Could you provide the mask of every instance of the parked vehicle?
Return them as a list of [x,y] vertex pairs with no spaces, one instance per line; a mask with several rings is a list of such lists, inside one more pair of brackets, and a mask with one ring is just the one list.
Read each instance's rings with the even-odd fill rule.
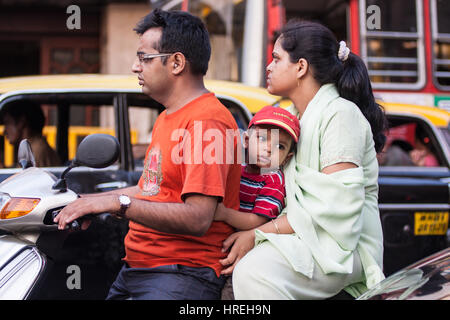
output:
[[[150,141],[152,124],[164,107],[143,94],[134,76],[96,75],[56,75],[19,77],[0,79],[0,113],[3,106],[16,99],[39,101],[45,110],[48,120],[47,124],[54,132],[49,141],[67,165],[72,158],[79,140],[88,133],[101,132],[115,135],[120,143],[120,158],[113,165],[97,170],[81,167],[73,169],[66,177],[70,188],[76,193],[88,193],[135,185],[140,177],[143,167],[143,156]],[[398,129],[405,125],[414,125],[424,130],[430,142],[429,147],[437,159],[437,166],[431,167],[407,166],[380,166],[379,190],[379,204],[384,236],[384,272],[388,275],[422,258],[449,246],[448,223],[450,192],[450,164],[449,133],[450,113],[433,107],[429,107],[383,103],[392,130],[389,144],[396,140],[404,140],[413,142],[414,138]],[[47,298],[103,299],[121,264],[121,259],[124,255],[123,238],[127,230],[127,223],[123,221],[106,222],[96,221],[88,230],[81,232],[58,233],[59,241],[53,241],[53,247],[42,248],[43,252],[55,251],[51,254],[55,267],[51,282],[52,290],[47,290]],[[266,105],[279,104],[283,107],[290,102],[269,94],[265,89],[247,86],[237,83],[207,80],[206,85],[232,113],[241,129],[245,129],[253,114]],[[83,282],[80,289],[69,290],[66,286],[67,268],[73,265],[80,266]],[[22,170],[18,168],[2,168],[0,172],[0,181]],[[44,168],[59,178],[66,166]],[[81,133],[80,126],[88,126],[87,131]]]
[[[388,140],[386,149],[395,143],[401,142],[404,149],[410,153],[414,149],[418,139],[427,140],[428,149],[438,162],[432,166],[403,165],[389,166],[380,165],[379,180],[379,205],[384,237],[384,273],[388,275],[420,259],[445,248],[450,245],[448,229],[450,193],[450,141],[449,136],[450,112],[431,107],[383,103],[389,122]],[[410,130],[402,130],[406,127],[415,129]]]
[[357,300],[450,300],[450,247],[425,258],[399,271],[382,281],[377,285],[360,296]]

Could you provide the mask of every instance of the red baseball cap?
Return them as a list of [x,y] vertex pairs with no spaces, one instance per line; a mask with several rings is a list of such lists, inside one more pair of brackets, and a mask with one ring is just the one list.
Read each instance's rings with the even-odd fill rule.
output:
[[255,114],[251,120],[248,127],[249,128],[254,125],[269,124],[277,126],[283,129],[292,136],[292,137],[297,143],[299,138],[300,133],[300,129],[299,120],[292,114],[288,111],[280,107],[266,106]]

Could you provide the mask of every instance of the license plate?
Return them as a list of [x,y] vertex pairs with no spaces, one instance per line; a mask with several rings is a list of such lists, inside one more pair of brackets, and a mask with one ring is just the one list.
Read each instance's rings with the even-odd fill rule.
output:
[[414,235],[445,235],[448,229],[449,213],[447,212],[415,212],[415,224]]

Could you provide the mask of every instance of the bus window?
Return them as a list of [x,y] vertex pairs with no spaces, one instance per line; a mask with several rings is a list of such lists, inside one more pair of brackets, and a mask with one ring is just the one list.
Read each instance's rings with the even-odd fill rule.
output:
[[317,21],[328,27],[335,35],[338,41],[342,40],[347,41],[349,40],[349,33],[347,21],[348,17],[347,13],[348,7],[347,1],[336,0],[318,1],[283,0],[283,4],[286,12],[286,21],[295,18]]
[[450,2],[443,0],[431,0],[431,12],[432,34],[434,61],[434,66],[433,70],[435,83],[440,89],[446,90],[450,90],[450,23],[449,19],[450,13]]
[[398,0],[394,1],[380,0],[360,0],[361,32],[361,56],[366,63],[374,89],[409,89],[414,90],[421,89],[425,84],[425,66],[423,36],[423,5],[421,0]]

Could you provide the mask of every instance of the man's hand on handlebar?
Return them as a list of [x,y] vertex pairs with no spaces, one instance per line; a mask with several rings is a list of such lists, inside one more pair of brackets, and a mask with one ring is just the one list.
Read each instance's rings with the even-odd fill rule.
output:
[[[120,211],[120,204],[117,195],[113,194],[108,194],[95,197],[82,197],[71,203],[62,209],[58,215],[54,218],[54,222],[58,224],[58,229],[63,230],[70,224],[75,220],[88,215],[93,214],[93,215],[107,212],[112,213]],[[89,222],[85,222],[81,227],[81,229],[87,228]]]

